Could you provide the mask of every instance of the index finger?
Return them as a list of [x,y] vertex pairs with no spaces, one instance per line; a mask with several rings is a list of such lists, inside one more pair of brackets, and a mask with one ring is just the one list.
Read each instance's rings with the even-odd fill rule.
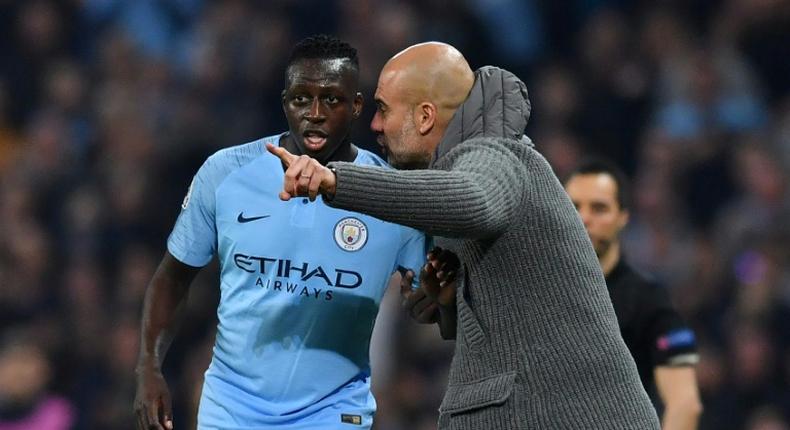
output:
[[290,167],[291,164],[297,157],[284,148],[283,147],[275,146],[271,143],[267,143],[266,146],[267,151],[276,156],[287,166],[285,167]]

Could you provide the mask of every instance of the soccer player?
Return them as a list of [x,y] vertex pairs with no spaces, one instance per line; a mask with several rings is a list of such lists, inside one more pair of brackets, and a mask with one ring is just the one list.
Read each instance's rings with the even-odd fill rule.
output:
[[656,388],[664,408],[661,427],[665,430],[695,430],[702,407],[697,386],[694,366],[698,360],[693,333],[672,306],[666,291],[631,267],[622,254],[619,236],[629,219],[627,181],[620,169],[605,160],[591,160],[580,165],[567,176],[564,185],[584,224],[601,265],[623,338],[635,360],[643,384],[650,393]]
[[135,403],[139,429],[174,429],[169,391],[160,369],[176,327],[178,310],[185,305],[189,286],[197,272],[217,254],[221,268],[219,320],[212,361],[206,373],[198,413],[198,429],[366,429],[370,427],[376,404],[370,390],[369,342],[378,306],[391,275],[397,270],[418,268],[425,260],[425,236],[416,230],[385,222],[367,215],[331,208],[321,200],[297,199],[285,202],[276,197],[283,184],[283,164],[264,149],[268,143],[325,162],[336,161],[383,167],[386,163],[371,153],[358,148],[349,141],[350,127],[362,108],[363,97],[357,92],[359,67],[355,48],[334,38],[315,35],[294,46],[287,68],[282,103],[290,131],[222,150],[209,157],[196,174],[182,205],[182,210],[167,243],[167,251],[146,292],[143,312],[140,355],[136,371],[138,387]]

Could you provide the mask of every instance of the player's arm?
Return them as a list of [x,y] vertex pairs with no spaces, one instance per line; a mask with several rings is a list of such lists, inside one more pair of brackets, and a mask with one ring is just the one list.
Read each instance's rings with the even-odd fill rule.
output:
[[695,368],[689,365],[684,366],[657,366],[654,370],[654,375],[656,386],[664,407],[664,413],[662,419],[662,430],[696,430],[699,417],[703,409],[697,385]]
[[134,405],[137,418],[138,429],[172,429],[172,404],[169,391],[161,370],[163,361],[176,331],[180,318],[185,308],[190,284],[200,269],[180,262],[167,251],[148,286],[145,294],[141,327],[141,344],[136,368],[137,382],[137,393]]
[[361,166],[350,163],[332,163],[334,172],[308,157],[296,157],[280,147],[267,146],[268,150],[279,157],[289,166],[285,174],[284,189],[280,194],[281,199],[287,200],[294,196],[324,194],[326,203],[331,206],[363,213],[391,222],[412,227],[432,235],[448,237],[481,238],[492,237],[504,231],[514,219],[521,200],[528,172],[514,154],[503,146],[484,139],[473,139],[459,145],[446,155],[452,162],[451,170],[419,170],[401,171],[370,166]]

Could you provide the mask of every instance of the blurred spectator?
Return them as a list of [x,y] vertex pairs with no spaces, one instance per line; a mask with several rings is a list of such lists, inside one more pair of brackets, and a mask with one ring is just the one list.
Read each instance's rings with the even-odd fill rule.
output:
[[775,408],[769,407],[765,407],[754,412],[750,417],[745,428],[748,430],[786,430],[790,429],[790,425],[784,420],[780,412]]
[[0,430],[68,430],[74,423],[74,409],[70,402],[62,397],[50,394],[48,388],[51,381],[53,369],[45,352],[34,341],[26,340],[24,335],[17,333],[13,335],[9,333],[5,335],[0,346]]

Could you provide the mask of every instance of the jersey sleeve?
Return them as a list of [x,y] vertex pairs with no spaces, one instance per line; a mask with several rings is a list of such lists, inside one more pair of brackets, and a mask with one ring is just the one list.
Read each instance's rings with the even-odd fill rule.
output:
[[641,313],[647,318],[646,331],[647,340],[650,344],[650,354],[653,367],[662,366],[678,366],[693,365],[698,362],[698,357],[694,333],[672,306],[667,292],[659,286],[653,286],[649,294],[645,295],[643,303],[649,307],[649,312]]
[[202,267],[209,263],[216,251],[215,194],[216,188],[213,173],[212,159],[210,158],[201,167],[193,178],[182,204],[182,208],[167,243],[168,251],[181,262],[194,267]]
[[412,284],[412,289],[417,289],[419,286],[419,277],[420,271],[426,260],[426,256],[432,241],[423,233],[414,229],[404,227],[402,235],[404,239],[399,251],[395,269],[403,274],[408,270],[412,270],[415,275]]

